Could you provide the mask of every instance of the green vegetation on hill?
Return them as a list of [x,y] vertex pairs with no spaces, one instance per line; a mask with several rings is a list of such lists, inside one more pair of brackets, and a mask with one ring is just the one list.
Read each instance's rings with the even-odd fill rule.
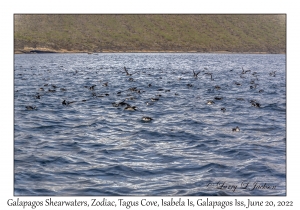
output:
[[33,49],[45,49],[54,51],[91,52],[120,51],[186,51],[209,52],[217,51],[240,52],[251,52],[286,53],[286,15],[202,15],[188,14],[180,15],[170,14],[166,15],[158,14],[140,14],[92,15],[56,15],[16,14],[14,17],[14,42],[15,52],[27,52]]

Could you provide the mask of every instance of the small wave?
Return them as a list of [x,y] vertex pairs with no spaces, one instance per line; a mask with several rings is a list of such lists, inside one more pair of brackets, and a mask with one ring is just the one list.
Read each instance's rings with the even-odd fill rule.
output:
[[[225,191],[214,189],[203,189],[203,183],[212,178],[240,180],[245,179],[253,180],[271,176],[276,183],[285,183],[286,127],[286,103],[285,56],[281,55],[215,54],[184,53],[172,54],[121,54],[100,53],[96,57],[85,54],[15,55],[14,86],[17,91],[14,95],[14,139],[15,193],[25,195],[190,195],[204,196],[219,195],[236,195]],[[258,89],[249,88],[255,78],[249,73],[241,75],[241,66],[256,71],[259,79],[254,81],[258,85]],[[122,107],[115,107],[111,104],[122,101],[137,107],[137,111],[127,111]],[[285,194],[284,184],[278,192],[242,192],[247,195],[264,195]],[[270,77],[266,69],[276,70],[276,78]],[[261,104],[260,108],[251,106],[250,100],[255,100]],[[146,123],[141,120],[143,116],[152,117],[152,121]],[[37,106],[36,111],[27,111],[25,106]],[[76,101],[66,106],[62,105],[63,100]],[[52,85],[56,87],[55,93],[47,91]],[[193,78],[193,70],[199,72],[198,78]],[[240,132],[231,132],[236,126],[240,127]],[[206,100],[214,100],[214,104],[208,105]],[[126,75],[124,65],[132,76]],[[94,91],[85,87],[95,85]],[[215,96],[223,98],[216,101]],[[220,108],[226,108],[225,113]],[[259,93],[260,88],[265,92]],[[39,100],[35,95],[40,94]],[[241,83],[239,87],[235,81]],[[150,100],[157,97],[157,101]],[[212,76],[205,74],[211,72]]]

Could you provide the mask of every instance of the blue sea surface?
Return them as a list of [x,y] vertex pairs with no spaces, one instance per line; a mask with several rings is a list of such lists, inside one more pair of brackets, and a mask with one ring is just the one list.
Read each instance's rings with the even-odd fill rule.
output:
[[[73,196],[108,196],[133,195],[162,196],[267,195],[286,195],[286,56],[277,54],[211,54],[189,53],[121,53],[77,54],[47,54],[16,54],[14,58],[14,195]],[[135,111],[126,110],[120,101],[137,108]],[[143,121],[142,117],[151,117],[152,121]],[[212,100],[214,104],[207,104],[208,100]],[[238,126],[240,131],[232,131]]]

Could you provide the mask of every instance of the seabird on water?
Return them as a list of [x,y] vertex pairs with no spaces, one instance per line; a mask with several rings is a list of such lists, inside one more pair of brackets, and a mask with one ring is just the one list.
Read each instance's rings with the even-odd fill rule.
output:
[[75,101],[70,102],[70,101],[63,100],[62,105],[68,105],[75,102]]
[[158,101],[160,99],[158,98],[151,98],[151,101]]
[[239,132],[240,130],[238,126],[235,127],[237,128],[233,128],[232,131],[235,132]]
[[207,103],[209,105],[214,104],[214,101],[210,100],[208,100]]
[[36,106],[26,106],[26,109],[29,110],[35,110],[36,108]]
[[149,121],[154,120],[150,117],[142,117],[142,120],[145,121]]
[[129,104],[127,104],[127,108],[126,106],[124,110],[132,111],[136,111],[137,109],[138,108],[134,106],[130,106]]

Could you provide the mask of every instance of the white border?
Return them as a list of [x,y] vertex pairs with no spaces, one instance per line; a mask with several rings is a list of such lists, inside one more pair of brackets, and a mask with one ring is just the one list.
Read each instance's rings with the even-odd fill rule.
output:
[[[202,13],[206,14],[211,13],[264,13],[286,13],[287,15],[287,161],[287,197],[249,197],[252,200],[260,200],[265,201],[269,200],[278,201],[282,200],[287,201],[294,201],[294,208],[300,206],[298,201],[299,183],[297,177],[299,170],[298,158],[299,150],[296,132],[299,126],[296,119],[299,114],[298,92],[299,88],[297,80],[300,72],[299,61],[299,19],[299,12],[295,3],[272,1],[255,0],[249,1],[224,1],[220,0],[202,1],[191,0],[179,1],[162,1],[158,0],[146,1],[134,0],[84,1],[79,4],[75,1],[63,1],[59,0],[48,1],[28,0],[26,1],[7,1],[1,4],[0,18],[2,29],[0,34],[1,48],[0,83],[1,89],[1,124],[0,126],[2,133],[0,152],[1,170],[0,205],[1,209],[10,209],[7,205],[7,200],[11,198],[16,199],[13,195],[13,13],[73,13],[134,13],[193,13],[198,14]],[[72,200],[75,198],[79,200],[90,200],[90,197],[55,197],[55,200]],[[234,199],[247,200],[248,197],[213,197],[214,200],[232,200]],[[43,200],[50,197],[22,197],[22,200]],[[146,197],[149,199],[159,200],[163,197]],[[139,200],[141,197],[132,197],[132,200]],[[225,209],[238,209],[238,207],[228,207]],[[190,198],[195,200],[198,197],[185,197],[185,199]],[[36,209],[46,209],[46,207],[39,207]],[[117,197],[111,197],[111,199],[117,199]],[[62,208],[65,209],[74,209],[72,208]]]

